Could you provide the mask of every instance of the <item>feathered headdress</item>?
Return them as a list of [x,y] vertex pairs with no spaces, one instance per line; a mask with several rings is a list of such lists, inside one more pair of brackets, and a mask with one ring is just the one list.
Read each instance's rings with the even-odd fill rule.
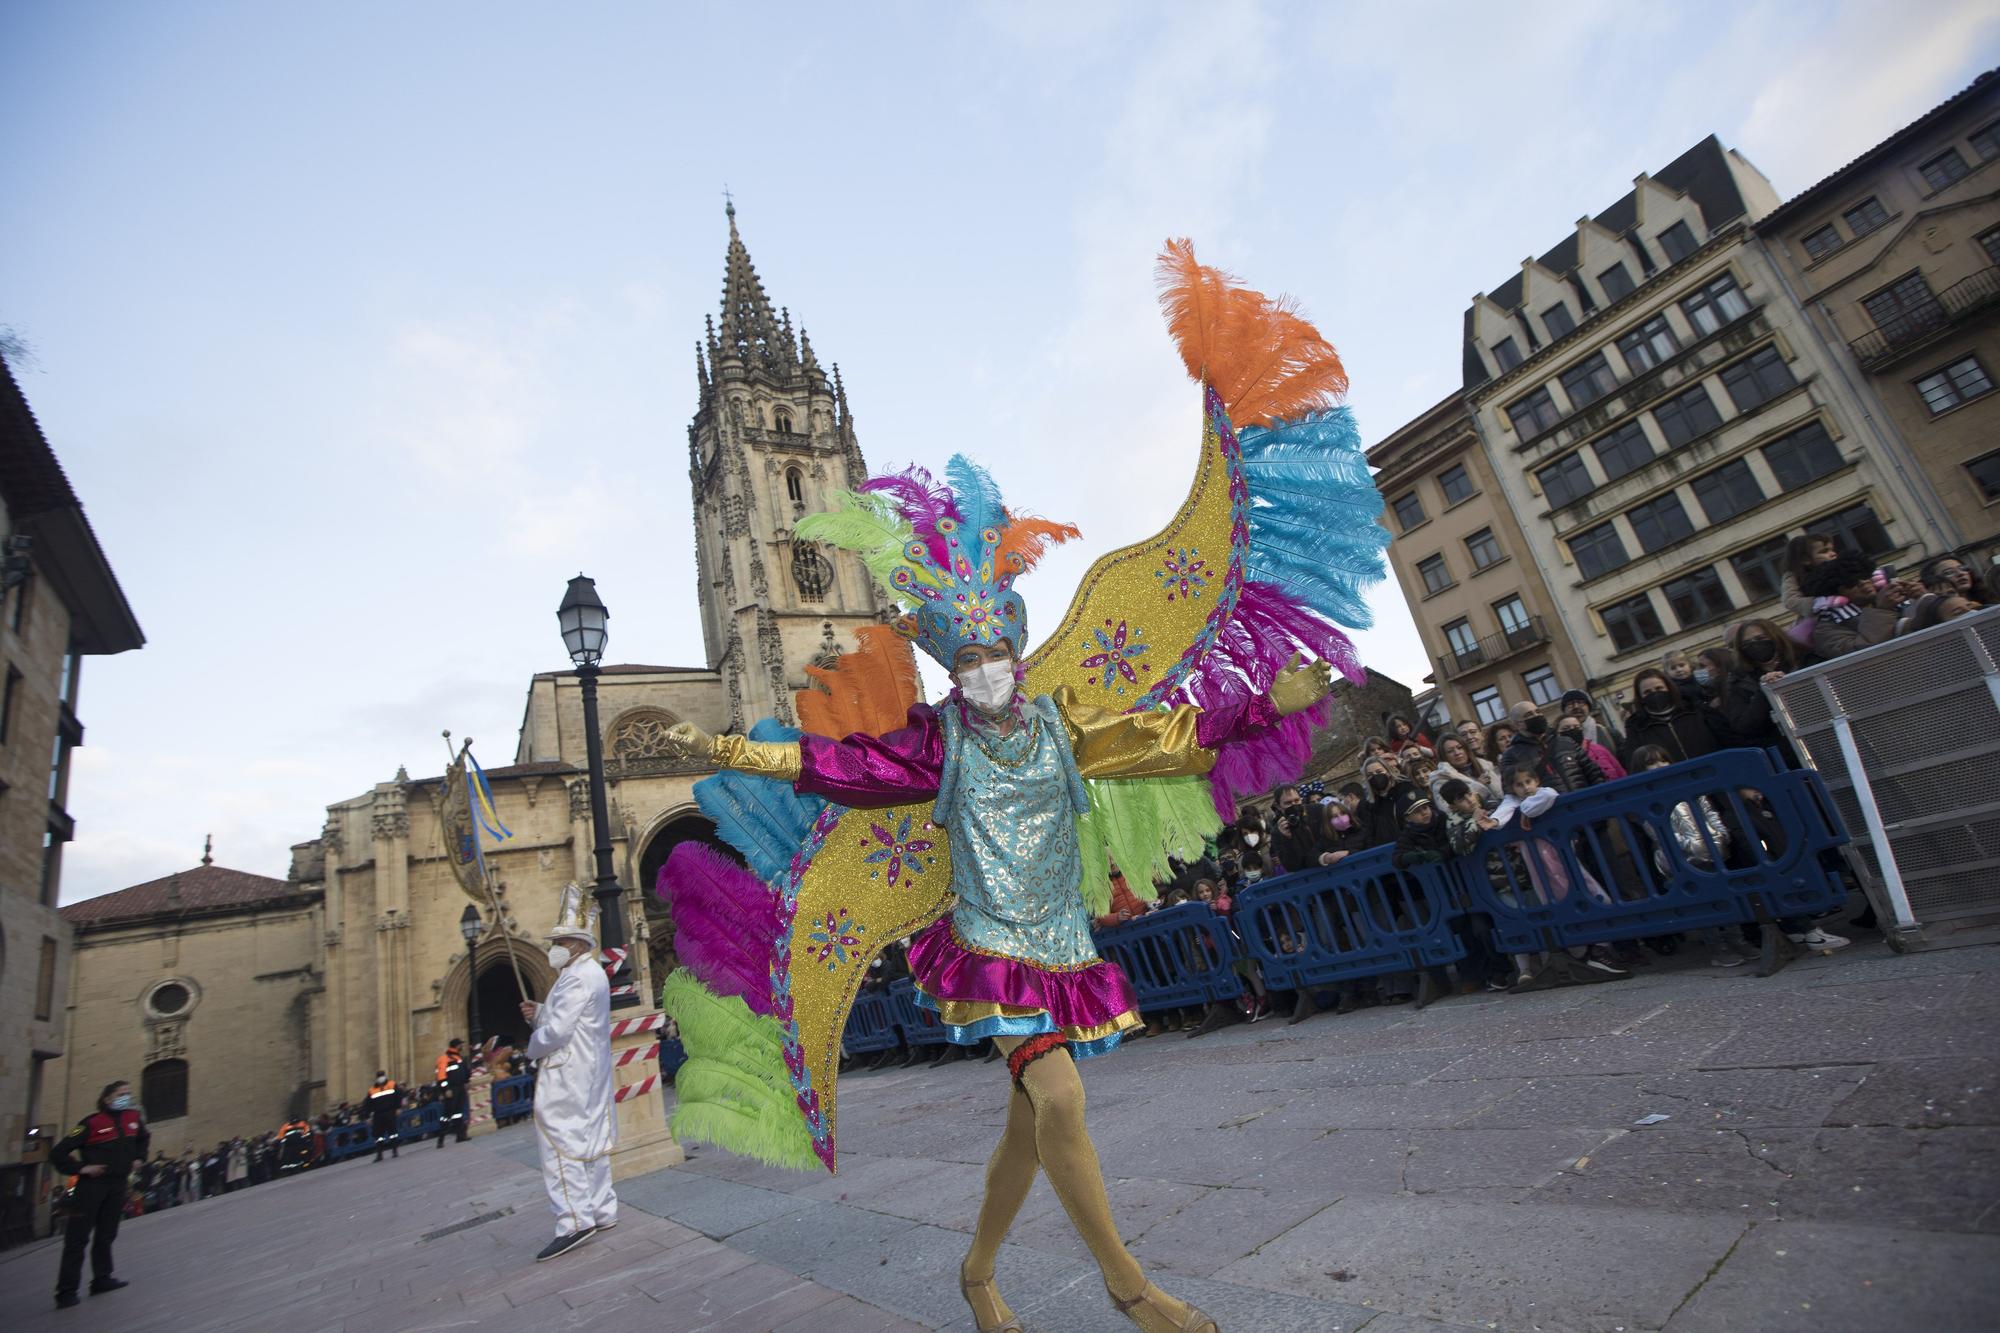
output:
[[867,480],[853,492],[837,493],[835,511],[803,517],[797,525],[797,536],[855,552],[882,586],[905,607],[894,628],[947,668],[962,647],[1008,640],[1017,658],[1023,653],[1027,635],[1026,605],[1012,586],[1015,577],[1031,568],[1051,546],[1080,536],[1075,526],[1009,512],[991,475],[961,454],[949,460],[942,484],[921,466]]

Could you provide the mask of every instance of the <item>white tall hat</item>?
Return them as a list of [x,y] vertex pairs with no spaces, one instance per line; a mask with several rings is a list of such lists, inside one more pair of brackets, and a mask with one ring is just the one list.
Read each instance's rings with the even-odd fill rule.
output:
[[564,938],[578,938],[588,941],[593,951],[597,950],[600,909],[589,893],[574,881],[563,886],[555,924],[545,937],[552,941]]

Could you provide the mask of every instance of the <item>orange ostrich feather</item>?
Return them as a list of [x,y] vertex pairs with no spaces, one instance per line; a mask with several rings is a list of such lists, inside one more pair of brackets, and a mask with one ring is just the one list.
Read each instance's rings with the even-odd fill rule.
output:
[[856,732],[878,736],[905,726],[907,710],[919,697],[917,668],[911,644],[888,625],[870,624],[856,628],[857,650],[842,655],[833,668],[806,667],[815,687],[794,692],[800,725],[806,731],[840,740]]
[[1301,314],[1292,298],[1271,298],[1243,286],[1232,274],[1198,262],[1188,239],[1171,239],[1159,257],[1156,274],[1169,327],[1191,376],[1216,388],[1234,425],[1269,425],[1275,419],[1292,419],[1335,406],[1349,384],[1337,352]]
[[1052,546],[1081,537],[1080,529],[1073,524],[1061,523],[1029,515],[1017,515],[1009,511],[1007,525],[1002,529],[997,552],[1000,567],[1004,568],[1007,556],[1020,556],[1023,572],[1033,568]]

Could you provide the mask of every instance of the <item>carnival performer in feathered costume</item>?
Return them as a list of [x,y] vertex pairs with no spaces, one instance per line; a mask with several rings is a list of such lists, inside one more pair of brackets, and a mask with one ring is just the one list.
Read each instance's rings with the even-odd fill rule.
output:
[[[960,1045],[991,1037],[1006,1055],[1014,1086],[961,1284],[981,1331],[1021,1328],[992,1281],[997,1250],[1040,1168],[1097,1261],[1115,1306],[1146,1330],[1214,1330],[1213,1321],[1150,1284],[1119,1238],[1086,1124],[1077,1060],[1107,1052],[1140,1023],[1129,980],[1094,950],[1089,917],[1104,908],[1112,859],[1143,897],[1169,876],[1168,857],[1194,860],[1242,795],[1298,775],[1335,668],[1358,683],[1361,671],[1338,624],[1365,624],[1361,588],[1381,575],[1380,503],[1340,398],[1347,382],[1336,353],[1289,303],[1246,290],[1174,241],[1160,260],[1164,306],[1189,371],[1204,386],[1203,450],[1192,493],[1164,533],[1097,561],[1060,628],[1029,658],[1027,609],[1013,582],[1051,545],[1078,531],[1007,508],[987,472],[961,456],[949,460],[942,483],[920,468],[868,480],[830,513],[801,519],[796,536],[857,552],[905,613],[798,696],[803,732],[761,722],[747,737],[674,728],[682,753],[727,770],[697,786],[697,799],[750,869],[698,844],[681,844],[662,872],[682,964],[663,989],[690,1057],[677,1076],[674,1132],[786,1165],[836,1167],[834,1084],[841,1032],[869,960],[888,942],[914,934],[908,956],[918,1000]],[[947,666],[956,687],[936,708],[915,701],[915,664],[884,640],[893,631]]]

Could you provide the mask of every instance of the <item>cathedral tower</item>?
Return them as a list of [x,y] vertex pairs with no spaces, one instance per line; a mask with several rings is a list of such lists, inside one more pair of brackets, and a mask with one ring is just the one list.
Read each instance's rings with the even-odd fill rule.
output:
[[795,335],[788,309],[773,309],[738,231],[731,202],[720,324],[709,318],[705,343],[696,345],[700,401],[689,431],[699,599],[707,660],[727,684],[731,729],[747,727],[764,716],[795,723],[790,692],[809,683],[803,669],[850,647],[855,627],[881,619],[890,607],[856,556],[793,539],[793,524],[804,514],[829,509],[833,492],[858,485],[867,475],[837,365],[828,379],[802,327]]

